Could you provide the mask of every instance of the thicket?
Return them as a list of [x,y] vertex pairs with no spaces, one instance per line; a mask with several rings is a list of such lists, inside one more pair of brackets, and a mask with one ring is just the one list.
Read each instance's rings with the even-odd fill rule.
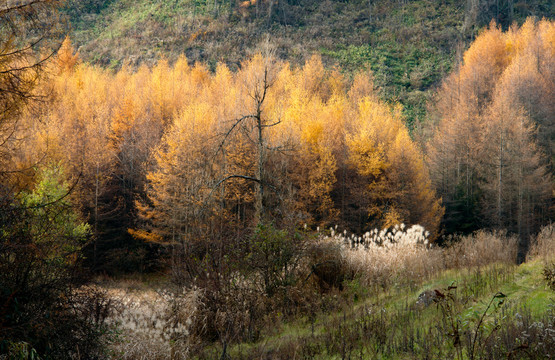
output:
[[86,281],[79,265],[82,248],[90,234],[88,225],[79,221],[79,216],[68,199],[69,185],[65,182],[60,168],[53,166],[43,171],[34,190],[28,193],[22,192],[15,197],[2,199],[0,221],[0,296],[2,307],[0,313],[0,354],[7,354],[9,358],[40,358],[51,359],[69,357],[74,358],[103,356],[110,329],[103,323],[110,312],[110,302],[100,291],[90,292],[76,292]]

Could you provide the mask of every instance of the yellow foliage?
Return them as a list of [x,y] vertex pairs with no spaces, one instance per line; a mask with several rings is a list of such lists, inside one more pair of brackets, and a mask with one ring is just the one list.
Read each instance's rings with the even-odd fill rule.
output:
[[141,241],[148,243],[154,243],[163,244],[164,242],[163,238],[160,235],[140,229],[137,230],[129,228],[128,233],[134,238]]
[[[425,221],[428,211],[435,220],[427,223],[437,224],[440,216],[421,155],[404,126],[400,108],[386,105],[375,97],[371,74],[359,74],[351,84],[337,71],[326,71],[319,56],[314,56],[302,67],[296,68],[266,56],[256,55],[242,63],[240,72],[233,72],[220,63],[213,74],[202,63],[191,67],[183,56],[173,66],[163,59],[151,68],[144,66],[134,71],[125,66],[115,74],[84,64],[72,65],[74,71],[65,71],[50,79],[54,99],[44,114],[48,126],[41,134],[43,148],[50,142],[50,156],[65,159],[74,175],[85,166],[88,184],[94,184],[96,179],[129,178],[144,189],[148,204],[137,202],[135,206],[152,228],[127,230],[133,237],[146,241],[180,241],[207,236],[216,224],[226,223],[231,227],[250,227],[255,210],[257,159],[260,148],[256,121],[260,120],[264,155],[262,164],[268,182],[265,202],[276,209],[275,214],[297,225],[307,222],[325,225],[343,218],[342,209],[350,206],[349,201],[363,201],[366,215],[364,222],[386,226],[403,221],[414,223]],[[73,54],[68,41],[60,55],[61,62],[69,64]],[[352,200],[342,189],[347,186],[354,196]],[[83,186],[88,199],[94,195]],[[356,179],[345,178],[347,173],[356,175]],[[438,229],[433,224],[429,231],[434,232]],[[413,200],[403,201],[404,195]]]
[[72,71],[77,63],[79,62],[79,54],[74,50],[71,41],[67,35],[61,46],[56,57],[56,62],[60,72],[68,71]]
[[[532,218],[540,219],[549,213],[548,209],[551,177],[546,171],[545,164],[552,162],[554,129],[552,120],[555,115],[553,111],[554,27],[553,21],[529,18],[521,27],[513,26],[505,33],[493,23],[481,33],[464,55],[464,63],[445,80],[438,97],[437,110],[440,119],[436,133],[429,143],[428,158],[434,182],[447,203],[457,207],[450,216],[455,232],[459,222],[457,216],[473,212],[477,219],[472,226],[479,226],[484,222],[519,232],[534,232],[541,221],[528,220]],[[541,130],[532,135],[535,126]],[[526,199],[521,197],[524,193],[528,194]]]

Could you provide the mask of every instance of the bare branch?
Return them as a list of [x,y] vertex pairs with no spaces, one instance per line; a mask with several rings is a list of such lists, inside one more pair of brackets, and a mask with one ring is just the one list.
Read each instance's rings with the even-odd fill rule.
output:
[[254,177],[243,175],[230,175],[220,180],[214,187],[215,188],[219,187],[222,183],[226,181],[234,178],[238,178],[253,181],[259,183],[261,183],[261,180]]
[[234,129],[240,125],[244,120],[251,118],[256,118],[256,116],[252,115],[245,115],[235,120],[232,126],[227,132],[223,134],[224,138],[220,143],[220,144],[214,155],[214,157],[222,150],[228,137],[233,133]]
[[260,126],[264,128],[271,127],[275,126],[281,123],[282,122],[280,118],[279,120],[271,124],[264,124]]

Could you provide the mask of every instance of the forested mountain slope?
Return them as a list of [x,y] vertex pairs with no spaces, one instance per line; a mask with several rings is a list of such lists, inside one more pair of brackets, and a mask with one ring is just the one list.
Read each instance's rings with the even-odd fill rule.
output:
[[72,26],[72,40],[80,50],[81,57],[86,61],[117,69],[127,63],[133,65],[152,64],[162,56],[173,62],[181,54],[185,54],[190,62],[203,61],[215,69],[217,62],[224,62],[232,69],[237,68],[242,60],[259,50],[260,44],[268,38],[276,47],[278,56],[295,64],[301,64],[315,53],[321,54],[325,64],[338,66],[347,73],[370,66],[374,73],[375,83],[381,90],[383,98],[392,101],[400,101],[404,106],[408,124],[424,118],[430,88],[449,72],[456,59],[481,28],[494,19],[506,28],[513,22],[521,23],[528,16],[553,18],[554,11],[553,2],[545,0],[533,0],[516,2],[512,0],[477,0],[473,1],[445,0],[392,1],[388,0],[252,0],[248,1],[226,0],[68,0],[65,11]]
[[307,1],[264,0],[154,1],[7,0],[0,3],[0,359],[260,359],[417,358],[452,359],[554,358],[555,205],[555,22],[550,1],[471,0],[467,2]]

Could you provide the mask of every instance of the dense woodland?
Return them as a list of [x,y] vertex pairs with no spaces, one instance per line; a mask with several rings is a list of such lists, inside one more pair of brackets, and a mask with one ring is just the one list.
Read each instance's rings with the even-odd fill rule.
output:
[[[255,43],[248,39],[231,61],[216,61],[222,49],[214,46],[207,57],[169,52],[143,62],[125,62],[108,69],[104,61],[89,61],[74,46],[65,21],[74,22],[75,36],[84,42],[83,26],[118,2],[68,2],[61,9],[57,1],[42,0],[31,2],[8,2],[0,7],[0,287],[0,354],[34,352],[44,358],[98,358],[110,340],[105,337],[111,302],[101,290],[80,291],[93,275],[156,274],[172,281],[173,286],[203,298],[205,321],[189,319],[187,353],[211,358],[200,350],[209,342],[221,344],[224,357],[228,344],[258,340],[265,325],[276,313],[293,318],[305,312],[332,311],[340,305],[314,299],[331,291],[342,291],[349,280],[385,292],[397,276],[421,280],[456,263],[456,240],[484,228],[507,237],[513,246],[509,251],[497,239],[499,261],[524,261],[531,246],[541,256],[537,243],[553,241],[546,228],[554,220],[555,128],[555,23],[549,18],[530,17],[519,25],[522,8],[510,1],[492,10],[483,2],[469,2],[462,14],[460,35],[443,50],[451,63],[440,72],[417,77],[417,70],[407,64],[410,79],[399,96],[394,95],[403,82],[390,68],[378,67],[338,48],[295,57],[282,38],[272,37],[284,26],[298,26],[293,9],[318,14],[324,9],[310,2],[275,1],[193,3],[199,14],[183,20],[182,27],[197,18],[199,32],[213,19],[263,28]],[[328,241],[338,241],[379,253],[383,245],[419,259],[418,266],[391,262],[390,269],[371,270],[355,255],[345,255]],[[386,15],[385,2],[367,3],[365,20],[379,27]],[[61,329],[55,346],[44,337],[51,329]],[[42,328],[38,314],[57,318]],[[306,287],[306,281],[314,274],[319,280]],[[173,305],[185,300],[176,294]],[[345,2],[344,16],[353,4]]]
[[[135,71],[125,68],[115,73],[82,63],[67,38],[36,91],[50,95],[37,112],[31,107],[16,123],[21,132],[12,155],[13,168],[30,169],[37,166],[62,168],[68,182],[76,181],[71,197],[93,229],[95,242],[88,259],[100,267],[110,263],[109,258],[147,258],[141,243],[178,243],[210,237],[242,233],[258,221],[273,221],[278,227],[326,227],[338,225],[357,234],[397,224],[422,224],[436,240],[440,235],[470,232],[481,228],[508,229],[525,241],[552,218],[553,129],[553,47],[549,41],[554,26],[549,21],[530,21],[505,33],[493,24],[480,35],[465,55],[463,64],[439,87],[429,125],[436,128],[422,130],[420,143],[415,142],[404,125],[401,107],[380,101],[369,71],[359,73],[350,80],[333,69],[326,71],[317,55],[300,68],[276,59],[269,48],[243,63],[239,72],[232,72],[222,63],[213,73],[201,64],[189,65],[184,56],[171,66],[164,59],[151,68],[144,66]],[[17,181],[32,183],[35,171],[23,172]]]

